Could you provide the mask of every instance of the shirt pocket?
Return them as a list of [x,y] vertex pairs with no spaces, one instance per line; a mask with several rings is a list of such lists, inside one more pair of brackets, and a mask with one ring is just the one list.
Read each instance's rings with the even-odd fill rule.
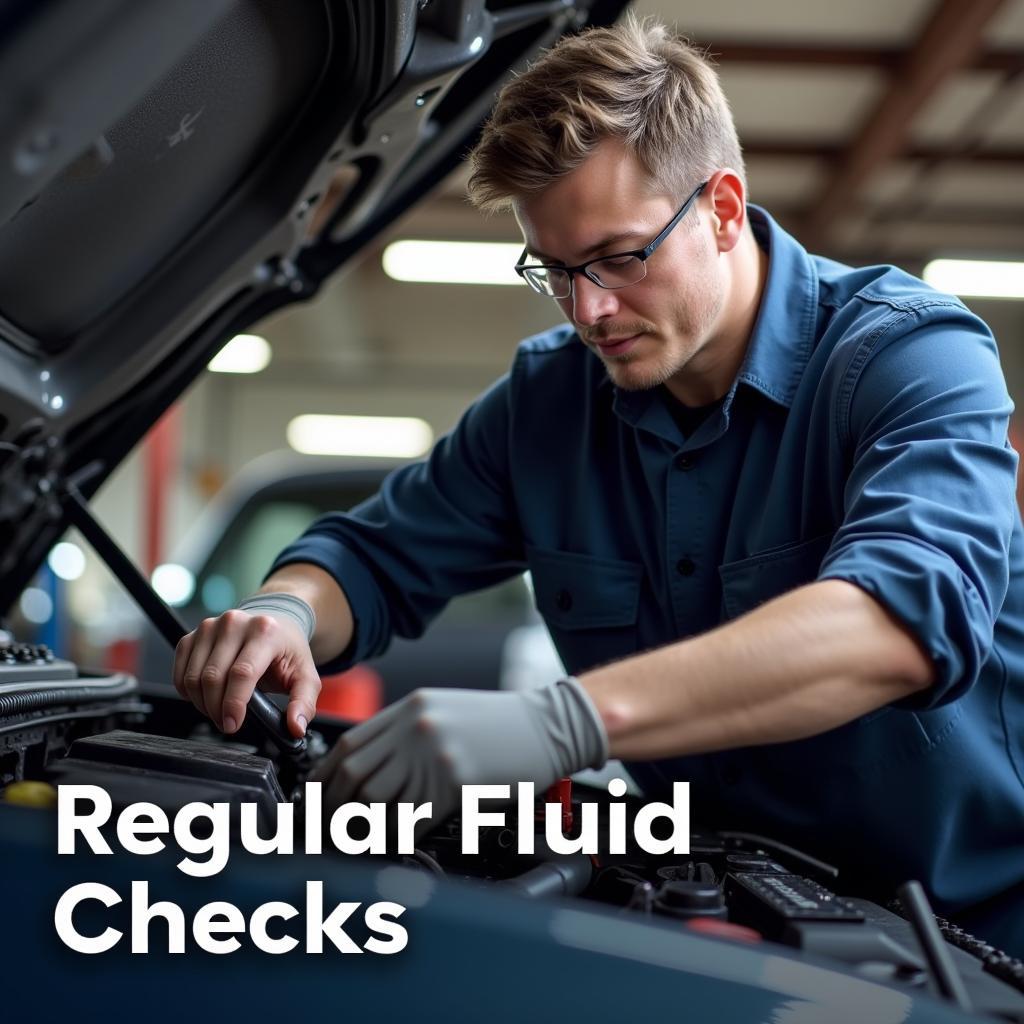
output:
[[566,668],[573,673],[634,653],[637,648],[637,622],[643,569],[639,563],[601,558],[573,553],[528,547],[526,553],[538,610],[545,622]]
[[726,619],[733,619],[784,593],[815,580],[834,535],[830,532],[811,539],[766,550],[740,560],[724,564],[718,569],[722,583],[723,605]]

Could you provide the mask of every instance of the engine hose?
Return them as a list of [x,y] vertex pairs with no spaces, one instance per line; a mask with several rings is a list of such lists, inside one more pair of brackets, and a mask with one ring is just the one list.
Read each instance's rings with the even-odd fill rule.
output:
[[137,683],[131,676],[125,676],[122,682],[116,685],[80,685],[41,690],[28,690],[16,693],[0,694],[0,715],[11,715],[41,710],[58,705],[77,704],[123,696],[136,691]]

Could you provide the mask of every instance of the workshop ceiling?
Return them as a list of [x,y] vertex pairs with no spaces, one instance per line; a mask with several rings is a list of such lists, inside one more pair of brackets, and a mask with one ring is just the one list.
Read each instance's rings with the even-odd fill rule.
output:
[[[751,200],[765,206],[812,250],[854,264],[895,262],[918,274],[927,260],[942,255],[1024,259],[1024,0],[640,0],[633,9],[668,21],[715,57],[744,144]],[[326,380],[334,370],[346,381],[377,388],[401,381],[420,392],[429,387],[462,386],[472,391],[506,366],[513,341],[558,321],[557,311],[523,289],[398,284],[383,275],[380,258],[384,245],[394,237],[516,241],[520,236],[511,216],[482,217],[465,199],[466,169],[462,169],[395,225],[345,278],[326,287],[316,303],[287,312],[268,329],[280,368]],[[1008,311],[1000,328],[1007,345],[1024,334],[1019,313]]]
[[[766,206],[810,248],[851,262],[899,261],[916,265],[937,254],[1016,256],[1024,255],[1024,0],[860,0],[856,3],[797,0],[638,0],[633,9],[671,22],[716,59],[745,150],[751,199]],[[421,207],[401,228],[452,237],[515,237],[514,226],[498,217],[486,225],[465,205],[465,174],[452,176],[436,200]]]

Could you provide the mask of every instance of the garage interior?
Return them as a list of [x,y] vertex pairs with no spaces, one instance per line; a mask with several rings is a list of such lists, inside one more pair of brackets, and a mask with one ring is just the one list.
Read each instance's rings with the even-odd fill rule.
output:
[[[1024,955],[988,928],[1020,922],[1019,667],[1003,637],[1024,638],[1024,601],[1003,588],[1001,517],[1014,515],[1012,461],[1003,446],[1005,406],[986,344],[968,327],[955,336],[957,354],[984,352],[989,364],[973,376],[948,353],[949,310],[930,321],[901,303],[890,277],[850,335],[874,341],[896,322],[913,323],[896,341],[918,340],[917,324],[939,323],[942,346],[914,365],[904,349],[896,357],[916,367],[865,385],[861,434],[836,426],[830,348],[861,295],[836,318],[823,291],[815,368],[798,400],[752,359],[750,399],[773,402],[758,414],[777,434],[742,433],[744,405],[693,402],[675,393],[669,413],[682,446],[606,402],[604,374],[626,367],[631,344],[657,330],[618,323],[580,377],[579,339],[528,381],[547,397],[505,419],[506,404],[491,403],[455,453],[438,455],[432,474],[395,476],[394,532],[357,523],[348,559],[310,570],[314,546],[261,598],[263,619],[224,615],[229,648],[232,628],[278,644],[252,675],[280,673],[283,691],[247,699],[244,723],[197,696],[195,678],[185,680],[196,708],[171,686],[173,646],[201,620],[235,607],[259,586],[274,557],[323,511],[345,509],[375,493],[390,470],[425,455],[509,366],[521,340],[561,321],[552,300],[534,294],[511,269],[524,244],[512,215],[483,216],[468,201],[465,163],[408,204],[409,182],[437,179],[485,101],[478,50],[503,74],[518,46],[600,19],[622,0],[318,0],[286,10],[273,0],[223,0],[244,21],[256,6],[271,70],[252,75],[249,50],[203,38],[216,71],[256,84],[264,104],[293,90],[299,95],[288,134],[269,121],[259,156],[246,155],[220,183],[180,171],[194,153],[184,146],[160,167],[185,193],[201,178],[213,198],[204,219],[179,217],[171,201],[135,225],[172,221],[166,267],[145,266],[141,244],[121,244],[126,280],[138,272],[107,321],[84,319],[77,343],[58,338],[20,378],[29,330],[5,308],[0,323],[10,360],[0,421],[9,598],[42,565],[1,625],[9,677],[0,689],[0,873],[24,883],[8,888],[9,931],[32,969],[63,965],[34,930],[59,919],[39,914],[40,901],[75,882],[92,862],[61,848],[55,869],[40,852],[53,853],[50,819],[70,786],[99,782],[110,808],[208,807],[211,836],[221,814],[223,853],[231,814],[249,805],[257,841],[240,845],[276,869],[223,874],[221,893],[243,907],[274,886],[304,885],[311,920],[322,917],[325,884],[349,907],[374,892],[404,912],[407,904],[438,968],[415,952],[388,997],[444,996],[416,1010],[459,1019],[460,1002],[509,1020],[545,1009],[729,1006],[768,991],[773,1007],[748,1019],[902,1020],[935,996],[948,1006],[1024,1023]],[[853,267],[893,264],[959,297],[993,329],[1011,397],[1024,403],[1024,0],[636,0],[632,12],[671,24],[717,63],[744,149],[750,197],[809,250]],[[515,819],[480,829],[479,846],[458,847],[481,819],[452,803],[403,850],[372,849],[319,814],[352,781],[346,800],[405,801],[415,785],[430,781],[465,790],[493,755],[501,773],[547,777],[522,785]],[[930,589],[903,619],[936,614],[912,652],[929,672],[937,666],[971,693],[933,688],[891,642],[900,611],[882,601],[843,605],[822,592],[777,620],[769,616],[796,591],[843,586],[825,546],[869,551],[878,543],[903,559],[874,591],[922,578]],[[80,257],[105,287],[118,284],[99,257],[120,247],[71,227],[69,244],[31,219],[60,209],[32,196],[1,226],[23,232],[1,279],[11,296],[38,279],[39,320],[60,304],[47,288],[61,270],[37,257]],[[701,702],[727,705],[720,717],[757,725],[762,672],[784,694],[802,692],[801,671],[822,688],[761,731],[664,741],[711,717]],[[140,168],[148,211],[155,161],[203,130],[193,93],[174,93],[169,135],[153,114],[144,161],[118,149],[119,167]],[[379,1016],[382,975],[332,972],[306,1006],[344,989],[345,1009]],[[811,337],[811,309],[773,278],[772,303],[786,308],[759,338]],[[289,39],[295,13],[329,54],[307,96]],[[595,218],[587,196],[547,213],[568,234],[605,216],[612,191],[602,178]],[[719,415],[736,463],[719,481],[705,468],[711,417]],[[970,556],[989,557],[993,584],[965,556],[929,563],[951,519]],[[564,460],[580,417],[558,438],[553,411],[586,409],[585,463]],[[62,170],[74,177],[113,164],[103,133]],[[294,996],[267,973],[264,986],[244,985],[259,1014]],[[613,412],[635,429],[619,465],[606,458]],[[149,1000],[162,978],[144,960],[122,974]],[[577,256],[600,273],[629,275],[601,244]],[[555,846],[534,856],[535,838],[592,835],[594,848]],[[963,847],[967,896],[958,897],[941,879]],[[928,467],[928,490],[903,487],[907,452]],[[611,823],[643,822],[648,845],[611,839]],[[980,378],[995,398],[981,409],[954,405]],[[701,539],[712,508],[731,532],[718,547]],[[102,415],[89,408],[82,380],[119,400]],[[957,634],[957,605],[983,609],[968,640]],[[866,500],[906,511],[911,528],[863,510]],[[282,604],[311,645],[273,630]],[[354,616],[315,575],[331,571],[347,590]],[[63,987],[83,1006],[100,970]],[[903,687],[853,714],[870,685]],[[716,627],[766,623],[759,643]],[[970,687],[969,655],[983,650],[984,684]],[[625,726],[643,727],[655,745],[628,747]],[[1024,410],[1010,419],[1009,442],[1024,447]],[[231,148],[212,130],[199,140],[218,155]],[[487,440],[508,430],[512,442],[494,458]],[[529,986],[508,985],[510,965],[531,973]],[[617,962],[643,980],[643,988],[604,968]],[[218,700],[217,668],[196,674]],[[150,26],[172,16],[172,8],[153,5]],[[511,579],[469,594],[458,593],[481,580]],[[224,98],[225,125],[245,104]],[[983,490],[987,463],[998,463],[991,492]],[[95,225],[111,207],[85,203]],[[368,782],[402,784],[371,797]],[[203,984],[179,987],[201,1005]],[[843,646],[840,668],[821,657]],[[278,814],[276,839],[259,838]],[[651,558],[641,541],[666,541]],[[114,210],[132,209],[116,187]],[[735,303],[747,312],[746,338],[754,303]]]
[[[1024,258],[1024,0],[866,0],[856,5],[784,0],[766,6],[731,0],[641,0],[633,9],[675,25],[716,59],[744,147],[751,201],[763,206],[811,250],[854,265],[894,263],[918,275],[932,259],[951,258],[1012,261]],[[269,452],[291,453],[287,426],[302,414],[415,417],[426,422],[435,438],[451,428],[466,405],[507,368],[518,340],[558,323],[558,311],[523,286],[416,283],[389,278],[381,261],[388,244],[405,239],[516,244],[519,234],[512,216],[483,217],[467,202],[465,168],[450,176],[312,301],[296,304],[250,328],[269,343],[269,362],[259,373],[205,373],[110,478],[92,503],[96,513],[147,573],[175,560],[215,495],[247,466]],[[86,661],[108,660],[132,668],[139,615],[122,589],[72,530],[66,539],[85,553],[84,565],[73,559],[72,578],[36,581],[35,591],[59,589],[56,605],[43,603],[18,630],[36,631]],[[993,327],[1012,396],[1024,397],[1024,301],[963,295],[965,303]],[[359,467],[366,459],[341,455],[338,467]]]

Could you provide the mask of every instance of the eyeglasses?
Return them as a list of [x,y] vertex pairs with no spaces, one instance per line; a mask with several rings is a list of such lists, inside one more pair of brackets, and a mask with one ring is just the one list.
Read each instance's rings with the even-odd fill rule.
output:
[[576,266],[568,266],[523,263],[529,251],[526,247],[514,269],[539,294],[556,299],[567,298],[572,294],[574,275],[580,273],[603,289],[616,289],[640,282],[646,275],[646,262],[673,230],[709,183],[705,181],[694,190],[664,229],[644,248],[595,258]]

